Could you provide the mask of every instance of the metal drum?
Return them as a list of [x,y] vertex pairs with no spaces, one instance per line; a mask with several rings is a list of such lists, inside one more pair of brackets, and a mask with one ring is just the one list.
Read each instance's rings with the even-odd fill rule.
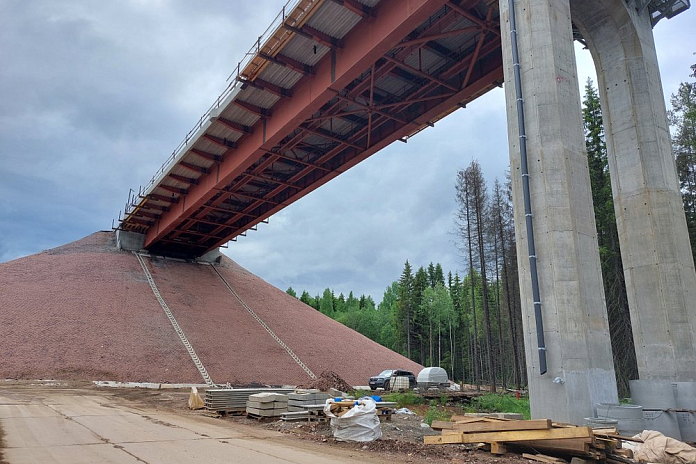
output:
[[599,419],[617,420],[617,427],[620,434],[626,436],[633,436],[641,433],[645,428],[644,423],[643,410],[643,406],[630,404],[601,403],[597,405],[597,415]]

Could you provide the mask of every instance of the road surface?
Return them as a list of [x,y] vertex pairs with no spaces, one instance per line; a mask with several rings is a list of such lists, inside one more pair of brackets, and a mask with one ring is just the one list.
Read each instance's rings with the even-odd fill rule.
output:
[[203,416],[167,410],[153,405],[129,401],[108,390],[80,389],[67,389],[58,387],[18,388],[1,386],[0,392],[0,454],[8,464],[48,463],[85,464],[108,463],[122,464],[226,463],[278,464],[293,463],[312,463],[345,464],[369,461],[359,453],[349,453],[344,450],[334,450],[320,444],[293,442],[279,433]]

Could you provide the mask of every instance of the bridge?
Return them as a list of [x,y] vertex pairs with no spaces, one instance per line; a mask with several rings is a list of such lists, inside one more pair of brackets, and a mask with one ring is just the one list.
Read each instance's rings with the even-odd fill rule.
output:
[[428,0],[404,2],[400,0],[306,0],[290,2],[238,66],[231,83],[148,185],[130,200],[119,228],[146,234],[145,247],[155,253],[191,257],[199,256],[222,245],[394,141],[404,140],[503,82],[502,59],[497,7],[493,1],[464,1],[460,3]]
[[577,423],[593,415],[597,402],[618,402],[584,142],[573,42],[580,39],[590,50],[596,65],[605,126],[610,173],[640,377],[637,392],[681,382],[696,390],[696,279],[675,167],[651,27],[689,8],[689,0],[290,0],[241,61],[226,88],[148,184],[131,195],[117,229],[122,247],[189,259],[202,256],[267,220],[270,216],[395,141],[404,141],[490,90],[505,83],[522,307],[532,415]]

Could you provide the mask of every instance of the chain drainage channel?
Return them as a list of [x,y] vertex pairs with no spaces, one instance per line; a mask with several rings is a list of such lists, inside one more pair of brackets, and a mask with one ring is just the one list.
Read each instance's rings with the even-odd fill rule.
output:
[[147,278],[149,284],[152,290],[175,330],[188,352],[191,358],[208,386],[215,386],[215,384],[212,380],[183,331],[177,322],[174,316],[168,307],[157,288],[153,278],[142,257],[139,253],[133,252],[136,256]]
[[284,342],[280,339],[266,323],[246,304],[226,280],[214,265],[211,264],[211,267],[220,278],[228,289],[241,304],[250,314],[277,342],[314,381],[317,377]]

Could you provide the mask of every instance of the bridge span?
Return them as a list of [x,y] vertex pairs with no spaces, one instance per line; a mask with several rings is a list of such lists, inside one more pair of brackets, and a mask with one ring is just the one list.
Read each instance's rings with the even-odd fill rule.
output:
[[446,1],[442,0],[293,0],[288,4],[235,70],[231,83],[145,188],[129,199],[125,216],[120,220],[119,229],[145,234],[144,247],[155,253],[194,258],[219,247],[396,140],[404,140],[496,86],[502,86],[503,77],[498,8],[495,0]]

